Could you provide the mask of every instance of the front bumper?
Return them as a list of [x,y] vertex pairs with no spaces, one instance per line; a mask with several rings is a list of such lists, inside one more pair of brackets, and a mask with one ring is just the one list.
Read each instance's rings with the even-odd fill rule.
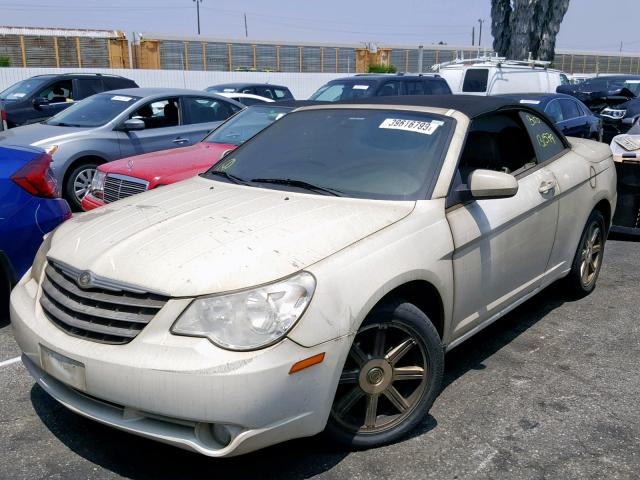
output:
[[81,206],[84,211],[89,211],[99,207],[105,205],[104,201],[95,197],[90,194],[86,194],[83,198],[81,202]]
[[[324,429],[342,367],[349,348],[349,339],[344,337],[310,348],[303,347],[288,339],[269,348],[252,352],[229,352],[214,346],[206,339],[174,336],[169,333],[169,327],[189,302],[183,299],[169,301],[144,330],[131,342],[125,345],[108,345],[73,337],[59,329],[45,317],[39,304],[40,288],[28,272],[11,294],[11,319],[15,337],[23,352],[23,361],[42,388],[71,410],[113,427],[214,457],[237,455],[290,439],[316,434]],[[41,358],[43,347],[84,365],[83,391],[77,390],[54,377],[55,372],[45,372]],[[325,351],[325,361],[291,376],[288,372],[293,363]],[[223,440],[214,433],[219,427],[230,437]]]

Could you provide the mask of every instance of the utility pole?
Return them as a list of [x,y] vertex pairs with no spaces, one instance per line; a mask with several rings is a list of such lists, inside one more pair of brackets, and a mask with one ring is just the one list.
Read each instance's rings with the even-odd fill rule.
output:
[[478,19],[479,25],[479,31],[478,42],[478,46],[481,46],[482,34],[482,28],[484,20],[482,19]]
[[197,31],[199,36],[201,32],[200,25],[200,17],[199,8],[200,2],[201,4],[203,0],[192,0],[196,3],[197,17]]
[[247,17],[245,12],[244,15],[244,19],[245,33],[245,37],[248,37],[248,32],[247,21]]
[[475,43],[475,26],[473,26],[472,29],[472,41],[471,45],[473,46],[475,45],[474,41]]

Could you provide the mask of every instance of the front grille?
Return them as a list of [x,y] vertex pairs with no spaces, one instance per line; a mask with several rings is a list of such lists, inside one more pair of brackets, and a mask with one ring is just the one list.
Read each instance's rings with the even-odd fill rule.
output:
[[157,294],[145,293],[124,287],[115,288],[116,283],[106,280],[94,282],[109,288],[80,288],[75,281],[78,275],[72,275],[70,268],[51,263],[46,267],[40,302],[46,316],[57,326],[71,335],[102,343],[117,344],[126,344],[136,337],[166,303],[168,298]]
[[109,203],[146,191],[148,188],[148,182],[134,177],[116,174],[107,174],[104,185],[104,202]]

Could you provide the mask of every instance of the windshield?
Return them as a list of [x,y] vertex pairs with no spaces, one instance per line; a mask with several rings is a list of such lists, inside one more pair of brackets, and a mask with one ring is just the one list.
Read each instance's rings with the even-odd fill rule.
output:
[[44,123],[49,125],[92,128],[104,125],[113,119],[141,98],[139,97],[108,94],[97,94],[78,102],[67,109],[54,116]]
[[635,96],[640,96],[640,80],[629,80],[624,83],[624,87],[631,91]]
[[23,80],[0,92],[0,99],[5,100],[19,100],[31,96],[34,92],[45,84],[49,80],[44,78],[33,78],[31,79]]
[[374,83],[365,81],[359,81],[337,82],[331,82],[319,88],[309,99],[312,100],[334,102],[344,100],[351,100],[364,97],[371,96],[370,92],[373,88]]
[[232,152],[206,174],[212,179],[232,181],[264,188],[274,188],[315,193],[374,199],[411,200],[424,199],[437,177],[450,136],[454,121],[448,117],[424,113],[367,109],[324,109],[292,112]]
[[260,131],[292,110],[292,107],[271,107],[270,106],[251,106],[241,111],[219,127],[206,137],[203,141],[212,143],[236,145],[240,145]]

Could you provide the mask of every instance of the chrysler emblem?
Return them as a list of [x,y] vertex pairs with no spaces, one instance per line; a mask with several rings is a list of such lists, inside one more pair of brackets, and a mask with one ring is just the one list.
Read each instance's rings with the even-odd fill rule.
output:
[[86,288],[90,286],[92,282],[92,276],[90,272],[86,271],[80,274],[78,278],[78,285],[83,288]]

